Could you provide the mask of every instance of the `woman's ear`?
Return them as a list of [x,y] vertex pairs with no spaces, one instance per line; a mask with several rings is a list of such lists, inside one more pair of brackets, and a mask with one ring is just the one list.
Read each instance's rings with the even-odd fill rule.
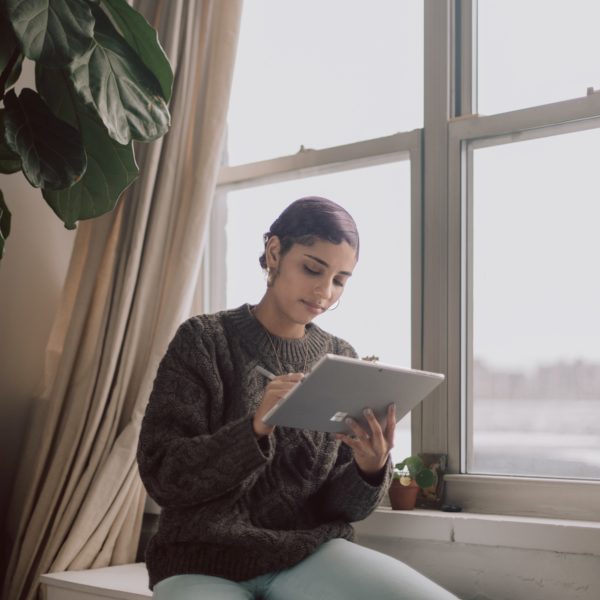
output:
[[268,241],[265,250],[265,254],[267,266],[268,270],[269,269],[277,270],[279,264],[281,245],[280,240],[277,236],[273,235]]

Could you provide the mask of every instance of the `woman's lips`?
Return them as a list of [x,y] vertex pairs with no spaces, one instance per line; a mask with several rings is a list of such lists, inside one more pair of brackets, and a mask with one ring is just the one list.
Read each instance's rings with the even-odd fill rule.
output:
[[315,314],[319,314],[323,312],[324,311],[324,307],[320,305],[316,304],[303,300],[303,304],[306,306],[309,311]]

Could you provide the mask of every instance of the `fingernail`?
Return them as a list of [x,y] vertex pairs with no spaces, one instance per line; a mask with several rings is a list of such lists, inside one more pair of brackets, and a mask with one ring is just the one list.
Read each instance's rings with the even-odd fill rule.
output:
[[353,421],[350,417],[346,417],[344,420],[345,424],[350,425],[352,425]]
[[373,413],[371,409],[369,408],[365,409],[364,408],[363,414],[366,416],[371,416]]

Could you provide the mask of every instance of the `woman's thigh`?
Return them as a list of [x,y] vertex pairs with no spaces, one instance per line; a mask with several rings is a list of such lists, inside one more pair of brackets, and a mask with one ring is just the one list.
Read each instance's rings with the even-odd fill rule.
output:
[[349,600],[371,598],[380,600],[457,600],[456,597],[407,565],[389,556],[342,539],[334,539],[324,544],[313,554],[290,569],[282,571],[273,578],[269,588],[264,597],[268,600]]
[[153,600],[250,600],[254,597],[253,593],[241,585],[229,580],[210,576],[189,574],[173,576],[161,581],[153,587]]

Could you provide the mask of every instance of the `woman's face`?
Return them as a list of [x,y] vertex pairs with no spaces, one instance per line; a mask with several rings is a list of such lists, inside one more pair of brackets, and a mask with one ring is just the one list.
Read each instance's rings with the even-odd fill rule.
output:
[[355,250],[345,241],[339,244],[318,240],[310,246],[295,243],[284,256],[280,256],[280,247],[278,238],[272,238],[267,248],[267,264],[275,273],[274,280],[269,292],[280,315],[298,325],[307,323],[326,310],[339,299],[350,276],[357,262]]

